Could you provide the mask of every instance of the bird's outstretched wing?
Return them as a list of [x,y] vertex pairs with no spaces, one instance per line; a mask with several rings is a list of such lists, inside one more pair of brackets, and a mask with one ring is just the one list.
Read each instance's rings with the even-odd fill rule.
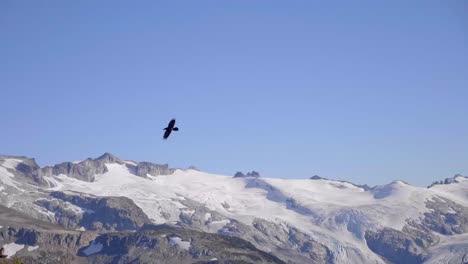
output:
[[171,129],[166,129],[164,134],[163,138],[166,139],[168,138],[172,131]]
[[174,126],[176,121],[177,120],[173,119],[169,122],[168,127],[168,129],[172,129]]

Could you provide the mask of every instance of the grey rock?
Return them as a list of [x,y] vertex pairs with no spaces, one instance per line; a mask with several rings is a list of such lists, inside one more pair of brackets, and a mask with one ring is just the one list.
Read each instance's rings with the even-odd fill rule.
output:
[[[181,213],[180,218],[181,222],[178,225],[183,228],[188,228],[200,230],[207,232],[214,232],[210,228],[211,223],[226,220],[230,221],[216,232],[222,235],[237,237],[241,238],[250,242],[258,248],[279,256],[284,260],[290,263],[308,263],[313,259],[313,263],[332,263],[333,255],[330,249],[325,246],[314,239],[309,235],[294,227],[287,225],[282,225],[261,219],[255,219],[252,226],[243,223],[214,211],[209,210],[205,206],[187,198],[179,202],[194,211],[192,214],[187,214]],[[208,212],[210,217],[206,218]]]
[[259,178],[260,176],[260,174],[256,171],[249,172],[246,174],[243,173],[238,171],[233,177],[236,178],[250,177]]
[[426,208],[433,209],[425,213],[422,223],[424,226],[431,230],[439,233],[445,235],[463,234],[468,232],[468,207],[463,206],[445,198],[441,197],[437,197],[433,199],[426,201]]
[[51,166],[47,166],[40,168],[37,164],[34,159],[24,157],[6,156],[0,156],[0,162],[8,158],[22,159],[22,162],[18,164],[15,170],[10,171],[23,182],[27,182],[36,186],[44,187],[48,187],[49,183],[44,178],[63,174],[76,179],[88,182],[92,182],[95,180],[95,176],[101,174],[108,172],[106,164],[111,163],[124,164],[132,174],[142,177],[163,175],[171,175],[176,170],[173,168],[169,168],[168,164],[161,165],[148,162],[141,162],[134,165],[130,163],[122,161],[121,159],[110,153],[106,153],[95,159],[89,158],[79,162],[65,162]]
[[246,177],[243,173],[238,171],[238,172],[235,173],[234,178],[245,177]]
[[49,230],[64,229],[60,226],[46,221],[37,220],[25,214],[4,206],[0,205],[0,222],[3,228],[7,228],[11,226],[18,227],[29,227],[33,229],[42,230]]
[[443,185],[456,183],[460,182],[456,179],[459,177],[466,178],[468,178],[468,177],[464,176],[460,174],[457,174],[453,176],[455,177],[449,178],[444,179],[446,180],[435,181],[429,186],[426,188],[430,188],[437,185]]
[[[158,263],[209,263],[214,257],[221,263],[276,263],[281,264],[286,263],[273,255],[260,250],[250,243],[239,238],[201,232],[193,230],[163,226],[145,225],[142,229],[135,232],[82,232],[65,230],[58,226],[32,219],[11,209],[0,206],[0,217],[2,225],[9,225],[0,227],[0,246],[11,243],[15,243],[27,246],[23,249],[19,250],[16,254],[24,264],[37,263],[63,264],[100,263],[155,263],[156,259]],[[174,238],[178,238],[190,244],[188,249],[182,248],[170,241]],[[38,247],[33,250],[28,250],[30,246]],[[93,247],[94,250],[88,250]]]
[[106,173],[108,170],[105,164],[112,163],[125,164],[131,173],[141,177],[145,177],[148,175],[156,176],[161,175],[171,175],[176,169],[169,168],[168,164],[159,165],[147,162],[139,162],[136,166],[129,163],[126,163],[116,156],[109,153],[105,153],[96,159],[87,158],[89,159],[74,163],[72,162],[64,162],[56,165],[40,168],[33,159],[24,158],[24,162],[19,164],[16,170],[19,175],[23,174],[28,178],[32,179],[35,185],[43,186],[47,186],[47,182],[42,177],[49,177],[62,174],[80,180],[88,182],[93,182],[95,179],[95,175]]
[[192,165],[187,168],[190,170],[192,170],[201,171],[195,166]]
[[[94,241],[104,246],[99,253],[87,257],[97,263],[128,263],[129,259],[137,260],[137,263],[154,263],[155,258],[160,263],[184,263],[207,262],[214,258],[223,263],[284,263],[282,260],[270,254],[261,251],[257,249],[250,243],[239,238],[223,236],[216,234],[212,234],[186,229],[175,228],[167,226],[159,227],[145,226],[144,231],[140,231],[132,234],[122,233],[114,233],[104,234],[96,238]],[[171,243],[171,238],[178,238],[189,243],[189,248],[185,249]],[[77,254],[81,256],[85,256],[83,247]]]
[[67,228],[74,229],[80,228],[80,224],[83,218],[83,214],[71,209],[64,201],[57,199],[39,199],[35,201],[35,205],[36,204],[43,207],[52,213],[53,213],[55,222]]
[[171,174],[176,170],[172,168],[169,168],[169,165],[167,164],[160,165],[148,162],[139,162],[136,166],[129,164],[126,165],[129,169],[130,172],[138,176],[143,177],[147,177],[147,175],[155,176],[164,175],[169,175]]
[[[278,248],[296,248],[298,252],[306,256],[314,263],[332,263],[333,255],[331,251],[325,246],[316,241],[309,235],[302,232],[296,228],[287,226],[289,227],[287,229],[279,228],[277,224],[260,219],[255,219],[253,224],[254,228],[261,232],[265,237],[261,239],[268,241],[268,244],[278,244]],[[297,253],[296,255],[292,255],[292,260],[297,261],[301,259]],[[271,239],[274,239],[276,243],[272,243]],[[259,238],[257,235],[257,241]]]
[[424,258],[423,254],[426,249],[439,243],[439,238],[432,233],[431,230],[418,222],[413,220],[408,222],[401,231],[389,228],[386,228],[375,231],[366,230],[365,237],[368,247],[373,251],[392,263],[406,263],[410,264],[415,263],[422,263]]
[[417,264],[422,263],[422,259],[421,254],[423,249],[414,242],[414,238],[409,234],[389,228],[385,228],[378,231],[367,231],[365,235],[366,241],[369,248],[376,253],[380,255],[392,263],[398,263]]
[[257,171],[251,171],[253,172],[248,172],[246,176],[249,177],[253,177],[257,178],[261,176],[260,175]]
[[16,159],[22,161],[17,164],[15,169],[7,169],[10,173],[14,174],[16,179],[21,182],[23,182],[37,186],[43,187],[47,186],[47,182],[42,178],[39,171],[40,167],[39,166],[34,159],[21,156],[0,156],[0,165],[6,159]]
[[326,180],[326,178],[321,177],[317,175],[315,175],[309,178],[312,180],[322,180],[322,179]]
[[121,159],[110,153],[107,152],[105,153],[99,157],[94,160],[97,161],[105,163],[114,163],[123,164],[123,161]]
[[66,162],[52,166],[48,166],[41,169],[41,175],[44,177],[50,177],[50,176],[63,174],[76,179],[88,182],[93,182],[95,179],[95,175],[100,174],[106,173],[108,171],[104,161],[96,159],[97,160],[89,159],[89,158],[85,160],[78,163]]
[[366,242],[371,250],[393,263],[423,263],[425,251],[429,248],[438,244],[440,240],[433,232],[437,232],[444,235],[449,235],[460,234],[468,232],[468,208],[462,206],[454,202],[441,197],[426,201],[426,207],[431,210],[425,213],[421,220],[408,220],[402,231],[386,228],[376,231],[367,231],[365,234]]
[[[68,228],[78,228],[83,227],[89,230],[110,231],[137,230],[146,223],[151,223],[151,221],[141,208],[136,205],[132,200],[126,197],[96,197],[88,195],[73,194],[61,192],[52,192],[49,196],[56,199],[51,201],[45,200],[40,200],[36,203],[56,213],[55,215],[57,222]],[[78,214],[66,206],[65,201],[82,209],[85,213]]]

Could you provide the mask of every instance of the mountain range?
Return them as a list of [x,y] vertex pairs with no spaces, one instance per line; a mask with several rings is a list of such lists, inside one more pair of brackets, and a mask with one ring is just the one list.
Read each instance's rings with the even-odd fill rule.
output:
[[435,182],[427,188],[412,186],[402,181],[395,181],[384,185],[372,187],[314,176],[309,179],[291,179],[265,178],[256,173],[237,173],[235,177],[207,173],[194,169],[178,169],[159,164],[120,159],[108,152],[99,157],[41,167],[32,158],[16,156],[0,156],[0,243],[9,257],[19,256],[24,263],[376,263],[468,263],[468,178],[461,175]]

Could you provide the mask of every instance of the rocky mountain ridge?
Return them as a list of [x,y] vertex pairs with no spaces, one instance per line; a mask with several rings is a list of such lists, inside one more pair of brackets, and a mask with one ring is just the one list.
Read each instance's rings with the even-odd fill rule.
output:
[[[229,177],[208,174],[200,171],[172,169],[167,165],[121,160],[108,152],[96,159],[89,158],[79,162],[65,162],[57,165],[40,168],[33,159],[22,157],[0,156],[0,204],[5,211],[12,209],[27,216],[28,222],[14,228],[8,217],[0,217],[0,243],[15,248],[27,239],[18,234],[34,234],[38,232],[49,241],[41,244],[46,258],[70,260],[74,263],[123,263],[132,259],[138,263],[149,263],[156,253],[168,263],[176,260],[180,263],[195,263],[199,261],[222,263],[228,259],[234,259],[241,263],[278,263],[431,263],[446,253],[446,263],[454,263],[468,256],[468,242],[464,244],[459,237],[468,234],[468,181],[458,175],[451,184],[435,185],[429,188],[418,188],[399,181],[373,188],[314,176],[312,180],[289,180],[251,177]],[[197,259],[201,251],[183,250],[189,242],[208,250],[216,245],[204,240],[214,239],[220,243],[236,243],[236,255],[218,247],[217,255],[206,255],[213,258]],[[164,228],[175,231],[174,239],[161,240],[157,237],[163,233],[145,234],[151,230]],[[62,240],[57,232],[64,235],[67,251],[56,252],[53,239]],[[24,246],[16,254],[28,258],[28,247]],[[50,237],[42,231],[48,223],[53,226]],[[125,258],[117,258],[116,248],[125,252]],[[93,243],[79,236],[92,233]],[[182,248],[182,252],[167,250],[167,246]],[[38,255],[30,252],[31,260],[38,260]],[[456,246],[457,252],[449,251],[451,243]],[[31,221],[41,223],[27,228]],[[142,241],[157,241],[145,245]],[[95,252],[88,256],[85,252]],[[183,235],[188,232],[191,238]],[[31,247],[38,246],[28,242]]]
[[252,261],[260,263],[285,263],[274,256],[256,249],[251,243],[238,238],[206,233],[194,230],[165,226],[144,225],[135,232],[121,232],[72,231],[59,226],[29,218],[25,215],[0,205],[0,221],[4,226],[0,226],[0,242],[7,250],[7,254],[19,255],[22,263],[123,263],[156,263],[183,263],[228,263],[232,262],[245,263]]

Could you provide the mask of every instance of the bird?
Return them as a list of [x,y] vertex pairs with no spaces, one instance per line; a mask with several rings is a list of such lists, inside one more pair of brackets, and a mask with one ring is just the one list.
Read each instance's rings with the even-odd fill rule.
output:
[[172,131],[177,131],[179,130],[177,126],[176,128],[175,125],[176,120],[175,119],[171,119],[171,120],[166,128],[164,128],[165,132],[163,138],[165,141],[168,138]]

